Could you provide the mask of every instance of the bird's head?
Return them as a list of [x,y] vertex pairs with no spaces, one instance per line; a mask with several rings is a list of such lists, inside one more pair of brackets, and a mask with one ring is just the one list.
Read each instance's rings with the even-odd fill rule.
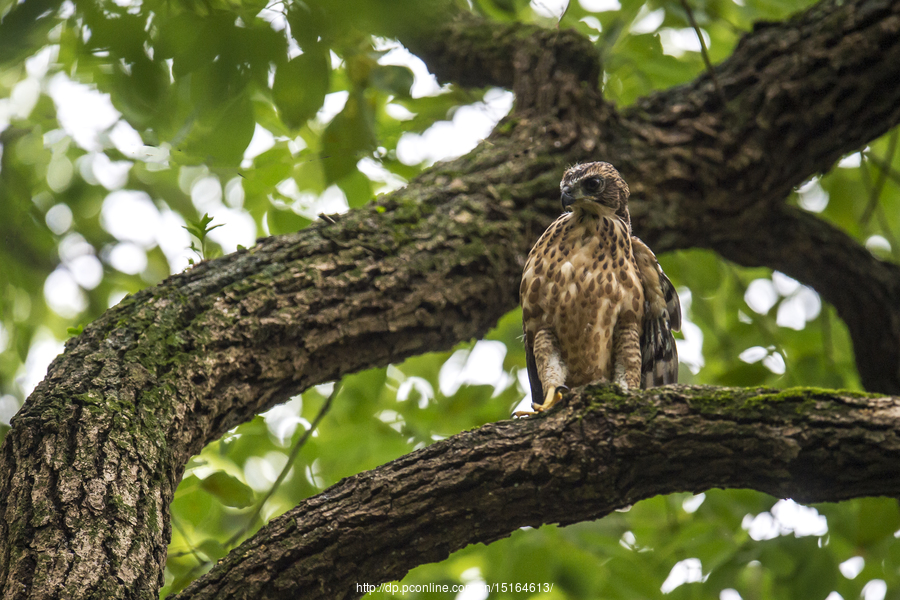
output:
[[618,215],[624,219],[628,219],[627,202],[630,193],[628,186],[617,170],[611,164],[604,162],[593,162],[575,165],[566,170],[560,183],[562,208],[567,211],[582,211],[602,216]]

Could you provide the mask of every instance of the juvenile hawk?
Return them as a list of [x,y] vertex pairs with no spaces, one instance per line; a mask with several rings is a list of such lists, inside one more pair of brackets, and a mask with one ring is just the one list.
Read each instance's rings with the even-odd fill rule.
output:
[[569,167],[561,182],[561,202],[565,212],[546,230],[528,255],[520,289],[528,372],[532,394],[532,409],[538,413],[556,404],[566,386],[578,386],[597,381],[613,381],[625,389],[641,387],[646,388],[677,382],[678,359],[672,331],[681,329],[680,301],[673,286],[661,269],[652,251],[632,233],[627,203],[630,188],[612,165],[601,161]]

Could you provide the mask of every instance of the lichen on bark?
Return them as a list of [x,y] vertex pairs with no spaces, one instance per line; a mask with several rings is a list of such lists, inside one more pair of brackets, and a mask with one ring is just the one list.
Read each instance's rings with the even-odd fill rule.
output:
[[[440,20],[425,40],[407,39],[440,76],[474,85],[507,85],[518,93],[514,112],[471,154],[428,170],[407,187],[338,219],[197,266],[121,302],[69,343],[15,420],[0,452],[0,586],[4,598],[156,598],[169,535],[168,506],[188,457],[230,428],[312,385],[481,335],[514,305],[523,256],[557,211],[558,179],[564,165],[592,158],[611,158],[631,185],[634,229],[658,251],[695,246],[711,248],[743,264],[767,264],[815,287],[836,306],[850,328],[867,389],[900,392],[900,269],[877,260],[830,224],[782,204],[788,190],[900,121],[900,6],[875,0],[821,3],[793,19],[754,30],[716,71],[728,101],[723,108],[707,77],[654,95],[622,111],[606,103],[598,87],[598,63],[589,43],[571,32],[546,32],[535,27]],[[585,391],[547,418],[495,424],[454,438],[344,482],[312,499],[237,550],[182,597],[268,597],[290,593],[347,597],[350,581],[386,580],[474,541],[491,542],[519,526],[593,518],[650,494],[738,485],[802,499],[839,499],[862,494],[897,494],[896,399],[804,390],[780,392],[675,388],[627,397],[599,387]],[[427,531],[403,516],[425,504],[441,506],[439,522]],[[837,458],[871,465],[866,473],[826,471]],[[500,511],[504,502],[522,507],[513,519]],[[562,508],[553,498],[562,489],[574,500]],[[685,466],[700,459],[710,466],[698,473]],[[362,547],[362,537],[383,541]]]

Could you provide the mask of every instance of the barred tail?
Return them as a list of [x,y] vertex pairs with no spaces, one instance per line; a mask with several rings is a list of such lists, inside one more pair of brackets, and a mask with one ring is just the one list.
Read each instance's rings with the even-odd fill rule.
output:
[[[641,377],[641,387],[645,389],[673,383],[677,383],[678,371],[678,361],[677,348],[670,324],[669,314],[664,313],[658,317],[645,320],[644,325],[644,330],[641,337],[641,354],[642,358]],[[680,326],[680,313],[678,322]]]

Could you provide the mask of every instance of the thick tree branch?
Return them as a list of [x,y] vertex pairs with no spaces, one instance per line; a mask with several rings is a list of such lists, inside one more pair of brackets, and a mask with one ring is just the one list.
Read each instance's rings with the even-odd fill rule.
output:
[[[200,265],[120,303],[73,340],[14,419],[0,457],[0,585],[10,598],[26,597],[34,580],[56,597],[93,598],[117,580],[125,580],[134,598],[153,598],[157,593],[169,537],[167,509],[187,458],[228,429],[311,385],[483,334],[503,314],[517,288],[515,259],[528,245],[512,214],[512,203],[465,196],[449,202],[398,195],[381,203],[383,215],[373,207],[349,215],[335,224],[318,226],[294,235],[262,241],[254,249]],[[483,241],[496,237],[519,241],[513,248],[490,248]],[[84,551],[71,552],[71,536]],[[106,556],[98,570],[96,556]]]
[[730,239],[724,236],[716,241],[714,247],[724,257],[746,266],[768,266],[805,282],[820,292],[824,299],[836,307],[853,337],[857,368],[867,388],[876,390],[891,389],[900,378],[900,347],[896,342],[900,337],[900,312],[896,308],[900,303],[900,269],[895,265],[877,260],[865,249],[841,231],[813,215],[789,206],[773,209],[769,218],[753,227],[746,228]]
[[[836,308],[850,329],[862,381],[868,389],[900,393],[900,267],[880,261],[856,242],[813,217],[797,215],[783,204],[790,191],[811,176],[829,169],[839,157],[884,133],[900,121],[900,8],[894,3],[861,0],[847,3],[824,2],[784,23],[759,25],[715,71],[728,103],[724,108],[710,76],[706,72],[690,84],[654,94],[621,112],[614,111],[592,91],[597,81],[589,64],[596,60],[595,52],[561,36],[554,44],[555,31],[531,35],[533,27],[521,25],[491,29],[483,23],[472,27],[472,17],[448,22],[443,33],[420,43],[422,55],[435,72],[475,78],[475,83],[517,85],[517,110],[512,119],[520,125],[536,118],[542,128],[538,136],[563,146],[574,161],[600,158],[614,162],[631,186],[634,230],[657,250],[704,246],[745,265],[763,265],[782,270],[819,291]],[[544,63],[553,65],[553,84],[536,88],[532,82],[547,80],[541,69],[540,55],[549,44]],[[517,69],[513,58],[497,59],[497,46],[509,57],[519,56],[528,69]],[[537,135],[520,135],[517,142],[526,148]],[[550,102],[544,97],[549,86],[558,92]],[[473,65],[493,64],[496,72]]]
[[442,81],[469,87],[503,87],[513,90],[520,98],[520,105],[533,83],[525,80],[543,81],[566,73],[594,87],[598,85],[601,72],[599,56],[591,42],[573,30],[550,30],[533,25],[519,24],[501,25],[483,20],[469,13],[461,13],[442,27],[439,35],[421,32],[401,36],[409,48],[427,63],[431,71]]
[[685,491],[699,492],[712,488],[749,488],[806,502],[834,501],[869,495],[898,495],[900,483],[900,399],[800,388],[784,391],[675,386],[622,396],[610,387],[588,387],[547,417],[496,423],[441,441],[376,469],[347,478],[270,523],[260,534],[234,551],[206,576],[176,597],[180,600],[247,598],[360,598],[356,583],[378,583],[402,578],[413,566],[442,559],[471,543],[488,543],[507,536],[520,527],[554,523],[567,524],[597,518],[654,495]]
[[[594,67],[566,69],[551,37],[537,36],[553,60],[541,62],[538,44],[518,51],[512,64],[518,107],[484,144],[467,156],[435,168],[378,204],[297,234],[260,241],[253,249],[206,263],[124,301],[72,340],[15,419],[0,453],[0,587],[7,598],[46,597],[84,598],[103,594],[131,598],[155,598],[169,536],[167,508],[187,458],[226,429],[316,383],[480,335],[514,304],[523,256],[557,210],[558,180],[564,164],[599,157],[616,163],[632,187],[635,230],[659,251],[700,245],[736,254],[741,232],[751,241],[792,187],[897,123],[900,111],[900,5],[869,0],[842,3],[827,2],[787,23],[759,28],[716,70],[730,104],[723,109],[704,75],[691,85],[660,93],[620,114],[603,102],[594,85],[583,80]],[[856,266],[855,282],[881,277],[897,281],[897,268],[880,263],[841,237]],[[848,319],[857,347],[898,348],[900,335],[891,324],[876,332]],[[825,285],[830,263],[803,255],[783,267],[803,281]],[[862,373],[869,388],[900,391],[897,368],[874,379]],[[754,243],[737,257],[751,264],[769,264],[771,250]],[[821,291],[845,315],[858,310],[853,295]],[[888,290],[874,297],[881,314],[895,314],[898,304]],[[525,515],[532,522],[557,518],[549,503]],[[397,558],[387,575],[408,569],[408,559]],[[426,557],[446,554],[448,547],[421,549]],[[455,515],[455,506],[434,505],[440,515]],[[627,494],[636,495],[627,477],[617,475]],[[718,482],[695,482],[685,471],[684,487]],[[530,37],[499,36],[526,46]],[[566,450],[591,455],[588,448]]]

